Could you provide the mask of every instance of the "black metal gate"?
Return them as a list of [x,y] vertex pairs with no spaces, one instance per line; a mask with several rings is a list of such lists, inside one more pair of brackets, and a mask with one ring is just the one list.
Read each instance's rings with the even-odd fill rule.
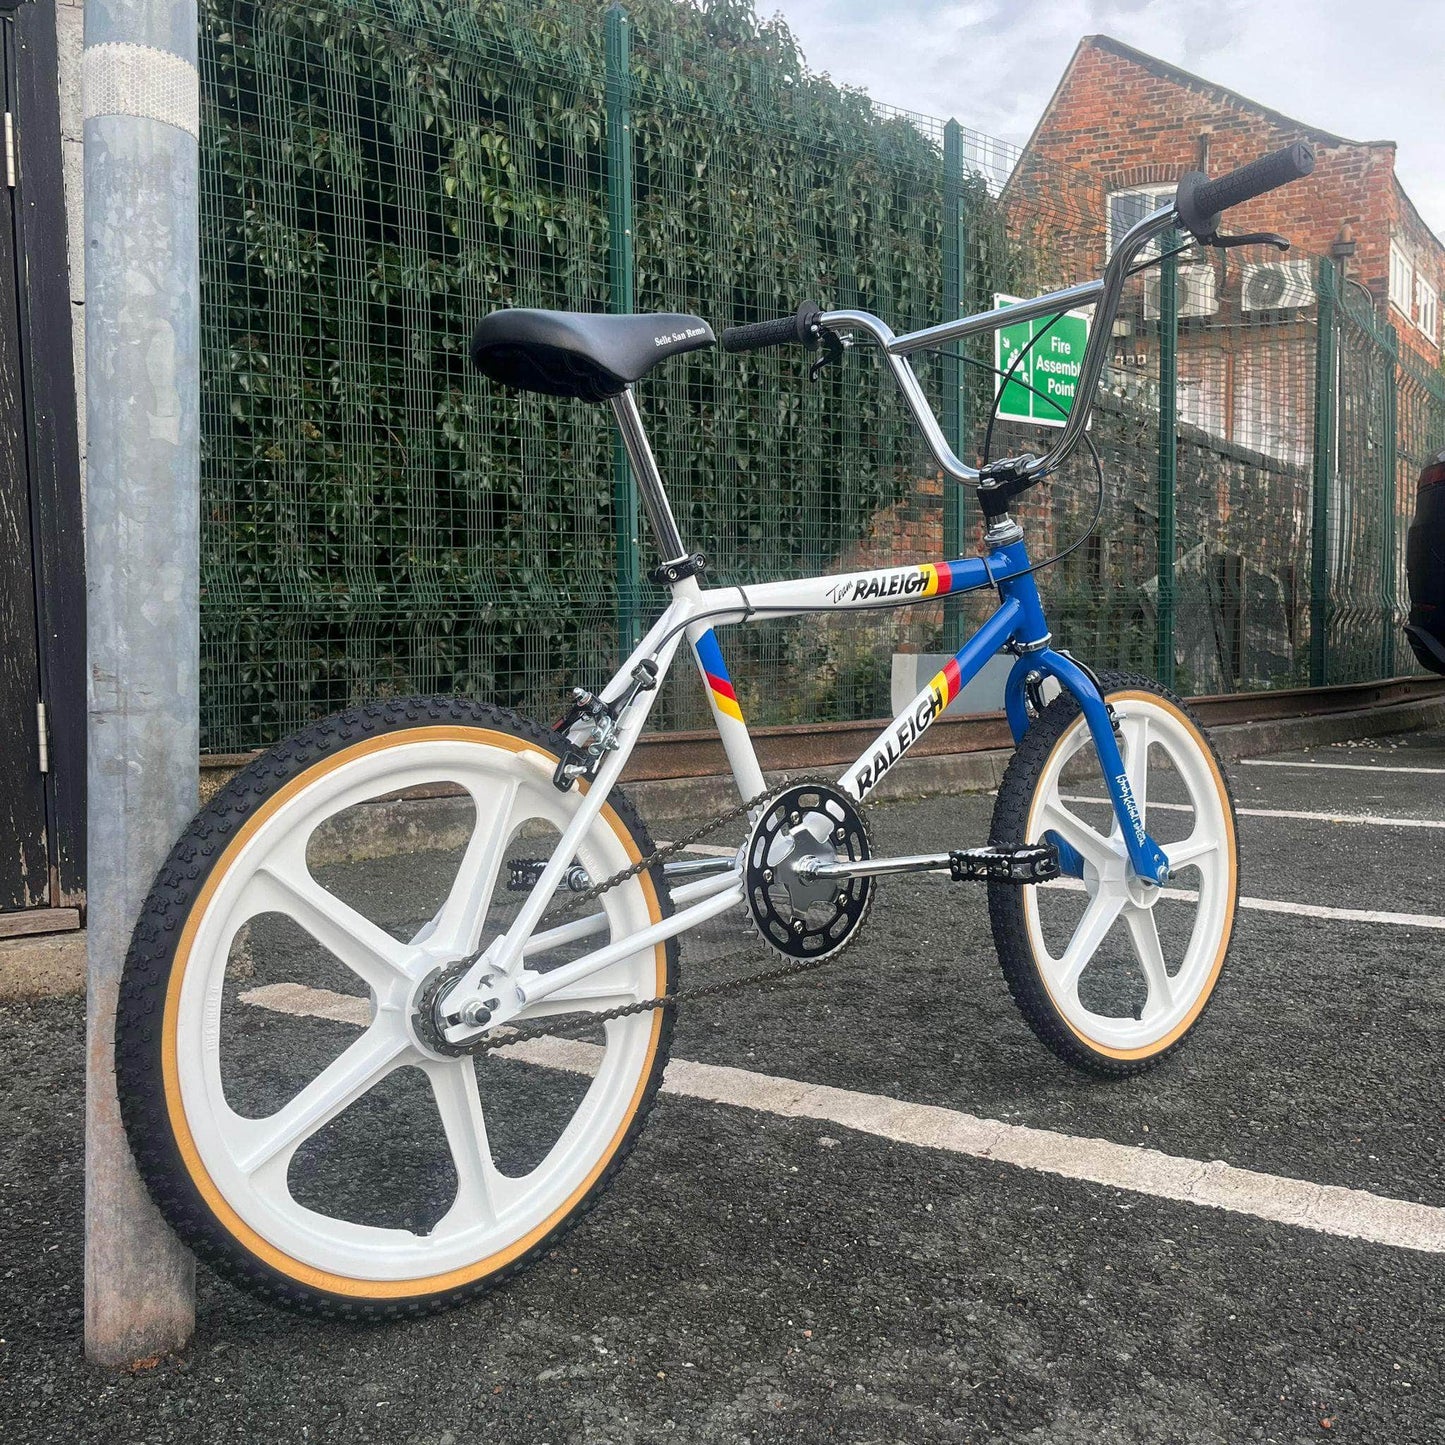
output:
[[0,5],[0,55],[3,59],[3,116],[0,120],[0,426],[0,936],[77,926],[83,894],[84,750],[84,579],[65,220],[59,123],[54,0]]

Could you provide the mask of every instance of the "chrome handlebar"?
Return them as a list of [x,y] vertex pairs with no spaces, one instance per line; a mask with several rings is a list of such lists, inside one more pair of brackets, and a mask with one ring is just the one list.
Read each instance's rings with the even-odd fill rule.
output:
[[1052,292],[1025,302],[991,310],[898,336],[879,318],[863,311],[844,310],[822,313],[817,322],[831,331],[852,330],[866,332],[880,345],[898,387],[933,456],[944,473],[960,483],[977,482],[981,473],[955,456],[907,358],[913,352],[935,348],[947,342],[1084,305],[1095,304],[1095,312],[1076,385],[1075,400],[1058,441],[1043,457],[1031,459],[1025,470],[1031,478],[1056,470],[1076,447],[1085,430],[1105,361],[1125,284],[1136,256],[1151,240],[1177,226],[1178,218],[1173,201],[1138,221],[1117,244],[1101,279]]

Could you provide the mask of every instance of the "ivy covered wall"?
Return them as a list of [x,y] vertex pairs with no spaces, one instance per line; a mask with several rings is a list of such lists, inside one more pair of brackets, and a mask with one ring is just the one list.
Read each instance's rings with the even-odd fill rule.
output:
[[[572,683],[605,677],[618,651],[610,411],[577,403],[509,394],[473,373],[465,349],[476,320],[497,306],[610,307],[605,14],[596,0],[325,0],[204,0],[202,33],[204,429],[203,738],[212,751],[252,747],[361,697],[459,689],[551,717]],[[790,32],[740,0],[631,3],[636,308],[693,311],[718,327],[791,311],[803,297],[878,311],[900,331],[940,316],[941,134],[924,119],[881,115],[866,97],[808,73]],[[812,386],[797,355],[732,357],[711,350],[671,360],[638,388],[686,541],[710,555],[718,578],[741,581],[828,568],[881,524],[927,470],[900,405],[876,364],[857,355]],[[732,633],[729,653],[750,720],[869,715],[886,710],[886,672],[796,623]],[[977,177],[967,180],[975,301],[1019,278],[997,211]],[[661,726],[699,725],[706,719],[691,691],[671,690],[662,703]],[[868,641],[890,651],[902,626],[925,643],[940,619],[929,614]]]

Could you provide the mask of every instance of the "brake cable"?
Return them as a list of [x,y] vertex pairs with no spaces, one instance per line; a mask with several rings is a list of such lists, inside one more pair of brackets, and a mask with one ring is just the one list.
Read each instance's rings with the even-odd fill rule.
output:
[[[999,387],[986,429],[982,451],[982,465],[988,465],[992,436],[1004,390],[1011,384],[1022,388],[1052,406],[1061,416],[1066,415],[1055,400],[1028,383],[1015,378],[1014,373],[1033,346],[1055,323],[1068,313],[1062,310],[1041,327],[1015,357],[1006,371],[976,358],[938,348],[932,348],[916,353],[953,359],[1003,378],[1003,384]],[[1094,464],[1097,485],[1094,512],[1085,531],[1068,546],[1054,555],[1011,577],[1031,575],[1061,562],[1078,550],[1096,531],[1101,520],[1106,491],[1100,454],[1086,430],[1081,436]],[[1192,240],[1129,267],[1128,275],[1135,275],[1193,248],[1196,243]]]

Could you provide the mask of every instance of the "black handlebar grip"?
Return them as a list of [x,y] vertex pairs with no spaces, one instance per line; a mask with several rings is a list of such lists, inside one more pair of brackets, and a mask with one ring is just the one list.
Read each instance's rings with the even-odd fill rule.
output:
[[1181,223],[1198,238],[1217,233],[1221,212],[1311,174],[1315,167],[1315,150],[1307,141],[1299,141],[1254,161],[1215,180],[1210,180],[1199,172],[1190,172],[1180,182],[1176,199],[1176,206]]
[[720,341],[723,351],[737,353],[788,345],[802,345],[809,349],[816,347],[818,339],[815,329],[821,311],[815,302],[803,302],[793,316],[727,328],[722,331]]
[[719,336],[723,351],[738,353],[797,343],[797,338],[794,318],[787,317],[778,319],[725,328]]

